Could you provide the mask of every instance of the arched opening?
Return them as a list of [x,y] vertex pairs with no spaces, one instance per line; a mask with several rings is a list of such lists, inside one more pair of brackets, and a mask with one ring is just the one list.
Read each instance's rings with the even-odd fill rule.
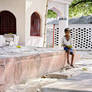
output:
[[34,12],[31,17],[31,28],[30,35],[33,36],[40,36],[41,34],[41,20],[40,15],[36,12]]
[[53,8],[48,9],[48,18],[57,18],[62,16],[62,14],[60,10],[55,7],[51,7]]
[[16,34],[16,18],[15,17],[11,12],[7,11],[4,11],[0,12],[0,35],[2,35],[10,33]]
[[46,46],[50,48],[54,47],[53,48],[56,46],[59,46],[59,35],[60,37],[59,32],[60,34],[59,27],[59,18],[61,14],[58,9],[57,9],[53,7],[54,8],[49,9],[48,12],[47,26],[47,30],[46,41]]

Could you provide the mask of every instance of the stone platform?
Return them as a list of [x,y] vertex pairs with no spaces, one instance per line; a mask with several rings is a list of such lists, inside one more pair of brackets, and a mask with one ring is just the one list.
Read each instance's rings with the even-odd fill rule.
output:
[[[71,68],[70,66],[70,70],[69,68],[67,71],[65,67],[64,70],[52,73],[49,73],[48,76],[50,78],[41,78],[29,79],[20,83],[21,84],[13,85],[6,90],[6,92],[92,92],[92,60],[88,60],[88,59],[86,60],[82,60],[78,62],[76,62],[75,68]],[[62,76],[67,76],[67,78],[65,77]],[[51,75],[53,75],[53,79],[52,77]]]
[[45,74],[52,72],[57,71],[64,67],[65,63],[65,56],[64,51],[60,50],[62,49],[57,49],[41,48],[35,48],[23,47],[19,48],[13,47],[2,47],[4,48],[0,48],[0,92],[2,92],[5,87],[10,86],[10,85],[19,83],[24,80],[31,78],[36,78],[37,76],[37,78]]
[[4,88],[14,84],[17,84],[24,80],[26,80],[32,78],[38,78],[45,74],[47,74],[53,72],[58,71],[65,66],[66,57],[65,53],[61,48],[59,49],[55,48],[57,49],[49,48],[37,48],[23,47],[19,48],[13,47],[3,47],[5,48],[0,48],[0,85],[2,85],[1,91],[4,86]]

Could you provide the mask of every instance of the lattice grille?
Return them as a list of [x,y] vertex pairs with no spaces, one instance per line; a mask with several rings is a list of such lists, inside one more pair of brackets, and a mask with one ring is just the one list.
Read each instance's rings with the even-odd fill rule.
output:
[[[92,25],[87,24],[89,25],[85,24],[87,25],[83,24],[81,25],[69,25],[69,29],[70,27],[72,31],[71,32],[71,37],[73,40],[73,47],[78,50],[91,50],[92,48]],[[47,32],[47,44],[50,48],[51,47],[53,46],[53,27],[49,28],[46,29],[48,29]],[[54,46],[56,47],[58,47],[60,43],[60,40],[58,40],[63,38],[60,37],[60,33],[59,28],[58,26],[55,27],[54,40]],[[62,32],[61,35],[64,35]]]
[[72,25],[74,26],[70,27],[72,31],[71,32],[71,36],[73,40],[73,44],[74,48],[78,49],[79,50],[91,50],[92,48],[92,30],[91,25],[86,26],[88,25],[76,25],[78,26]]
[[[53,47],[53,25],[48,25],[47,28],[47,39],[46,44],[47,42],[47,47]],[[59,45],[59,41],[60,37],[59,39],[60,33],[59,32],[59,28],[56,24],[55,26],[54,39],[54,47],[60,46]]]
[[59,46],[59,34],[60,36],[59,31],[59,27],[55,27],[54,40],[54,46]]
[[47,47],[53,47],[53,26],[49,25],[51,26],[47,26],[47,35],[46,38],[47,36],[46,43]]

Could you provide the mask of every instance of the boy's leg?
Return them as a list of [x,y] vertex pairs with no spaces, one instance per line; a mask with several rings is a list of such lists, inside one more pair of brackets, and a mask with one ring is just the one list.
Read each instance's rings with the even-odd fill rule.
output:
[[74,54],[72,49],[70,49],[70,53],[72,56],[71,61],[71,65],[73,68],[74,60]]
[[69,55],[70,53],[68,49],[67,54],[67,64],[70,64],[69,59]]
[[71,62],[71,66],[73,66],[74,62],[74,52],[72,55]]
[[64,47],[65,52],[66,50],[67,56],[67,64],[71,64],[69,62],[69,56],[70,52],[68,48],[66,47]]

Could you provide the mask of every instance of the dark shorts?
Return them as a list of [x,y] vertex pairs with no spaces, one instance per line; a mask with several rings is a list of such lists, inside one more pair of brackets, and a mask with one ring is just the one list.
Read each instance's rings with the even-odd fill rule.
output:
[[64,47],[64,49],[66,52],[70,51],[71,56],[73,53],[73,49],[72,48],[70,49],[66,47]]

